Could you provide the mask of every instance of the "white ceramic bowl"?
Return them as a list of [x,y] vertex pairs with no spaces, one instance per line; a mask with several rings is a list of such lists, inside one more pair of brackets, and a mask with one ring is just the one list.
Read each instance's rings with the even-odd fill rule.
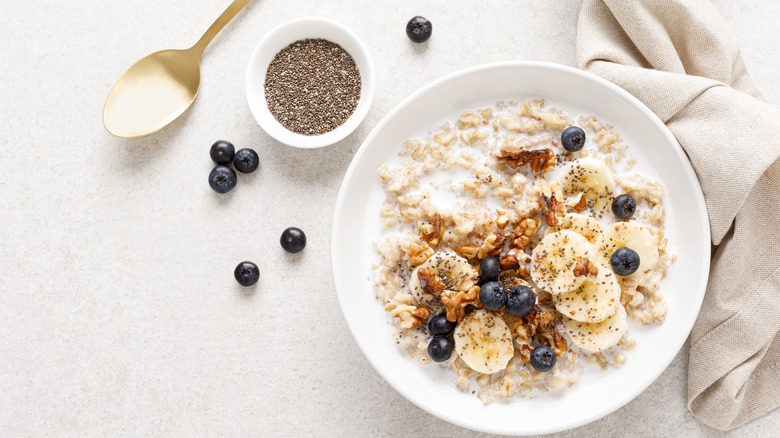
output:
[[[475,67],[452,74],[421,89],[402,102],[377,125],[356,154],[344,178],[337,201],[332,233],[332,274],[343,315],[359,347],[381,376],[402,395],[421,408],[445,420],[475,430],[493,433],[523,435],[550,433],[579,426],[609,414],[637,396],[661,374],[683,345],[697,316],[704,295],[709,269],[710,238],[708,220],[701,190],[693,170],[681,148],[664,124],[642,103],[616,85],[583,71],[559,65],[533,62],[509,62]],[[371,243],[382,236],[379,211],[385,195],[376,172],[379,166],[399,153],[404,139],[426,134],[465,109],[523,97],[544,97],[568,112],[597,115],[601,121],[613,124],[629,146],[628,153],[637,159],[636,170],[661,181],[665,188],[666,233],[671,249],[679,256],[660,286],[669,304],[666,322],[660,325],[642,326],[630,322],[629,333],[639,344],[627,353],[627,362],[621,367],[604,371],[586,364],[581,381],[572,387],[483,405],[474,395],[457,391],[453,374],[439,365],[422,365],[399,348],[393,340],[394,327],[390,316],[375,297],[371,281],[372,265],[378,261]]]
[[[370,55],[366,47],[356,34],[336,21],[317,17],[304,17],[285,22],[268,33],[257,45],[250,58],[246,74],[246,95],[251,112],[261,127],[270,135],[277,140],[288,145],[303,148],[317,148],[331,145],[341,140],[355,130],[365,117],[372,103],[375,86],[375,75]],[[334,130],[321,135],[307,136],[290,131],[280,124],[269,111],[265,97],[264,85],[268,66],[276,54],[295,41],[309,38],[322,38],[339,45],[353,57],[361,76],[361,93],[359,102],[354,112],[345,123]]]

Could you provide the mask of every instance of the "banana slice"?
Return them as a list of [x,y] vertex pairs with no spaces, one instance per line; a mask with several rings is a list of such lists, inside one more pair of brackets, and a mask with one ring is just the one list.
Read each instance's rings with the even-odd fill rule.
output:
[[607,266],[598,265],[598,275],[594,278],[587,278],[577,290],[554,295],[552,297],[557,311],[566,316],[576,321],[590,323],[601,322],[616,313],[620,304],[621,288],[616,276]]
[[508,363],[514,354],[511,332],[504,320],[495,314],[483,309],[478,309],[470,313],[457,326],[454,332],[455,349],[460,358],[472,369],[483,374],[492,374],[505,369]]
[[559,225],[556,227],[549,227],[546,232],[547,235],[564,229],[573,231],[585,237],[593,244],[603,231],[603,227],[598,220],[592,217],[576,213],[570,213],[559,219]]
[[453,251],[441,251],[436,253],[421,265],[416,268],[412,273],[409,280],[409,290],[414,299],[414,302],[419,304],[423,300],[425,293],[423,286],[420,281],[418,274],[419,269],[432,269],[442,280],[448,289],[463,291],[468,291],[478,282],[479,274],[478,270],[469,264],[468,260],[460,256]]
[[627,329],[627,315],[623,306],[619,305],[615,314],[603,321],[598,323],[588,323],[576,321],[564,316],[562,318],[564,328],[571,338],[573,343],[584,350],[595,352],[603,351],[610,348],[618,343]]
[[605,211],[610,210],[615,191],[615,183],[613,173],[609,168],[602,160],[591,157],[583,157],[572,162],[565,170],[564,183],[564,191],[568,194],[575,194],[579,192],[583,192],[594,208],[598,210]]
[[576,290],[585,280],[584,276],[575,276],[573,272],[575,264],[582,259],[590,257],[593,251],[592,246],[585,237],[570,230],[563,230],[546,235],[532,251],[531,276],[537,286],[554,294]]
[[610,266],[610,258],[615,251],[622,247],[628,247],[638,253],[640,260],[640,265],[636,272],[629,277],[644,275],[655,266],[659,258],[658,239],[645,227],[635,222],[619,222],[608,226],[597,240],[595,244],[596,250],[596,262]]

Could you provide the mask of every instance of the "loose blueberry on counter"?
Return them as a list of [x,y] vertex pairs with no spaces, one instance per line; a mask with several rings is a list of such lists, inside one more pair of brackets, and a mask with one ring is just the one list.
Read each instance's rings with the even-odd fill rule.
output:
[[499,311],[506,303],[506,295],[504,287],[496,281],[492,281],[484,284],[480,287],[479,297],[485,309],[493,311]]
[[430,318],[427,325],[428,331],[431,335],[447,335],[453,332],[456,327],[457,323],[448,321],[445,313],[441,313]]
[[480,283],[483,284],[490,281],[497,281],[499,277],[500,273],[500,265],[498,257],[487,257],[481,261],[480,266]]
[[249,287],[255,285],[259,279],[259,271],[258,267],[254,262],[244,261],[237,265],[234,271],[234,277],[239,284],[244,287]]
[[280,239],[280,243],[283,249],[289,253],[298,253],[305,248],[307,241],[305,233],[301,229],[294,227],[289,227],[283,231]]
[[434,362],[443,362],[447,360],[451,357],[454,347],[454,341],[448,337],[444,336],[434,336],[429,343],[427,350],[429,355]]
[[612,205],[612,211],[615,216],[620,219],[628,219],[633,216],[636,211],[637,204],[635,200],[631,195],[625,194],[621,194],[614,199]]
[[529,286],[522,285],[514,287],[507,295],[506,302],[506,309],[511,314],[520,317],[526,316],[533,308],[536,302],[536,296],[532,289]]
[[432,34],[432,22],[421,16],[415,16],[407,22],[406,31],[407,36],[410,40],[416,43],[422,43],[428,40]]
[[216,164],[225,165],[229,164],[233,160],[235,153],[235,149],[233,144],[228,141],[223,140],[219,140],[212,145],[210,149],[210,157]]
[[550,347],[542,345],[535,348],[531,354],[530,362],[534,369],[541,372],[549,372],[554,366],[556,362],[556,356]]
[[208,179],[210,187],[216,192],[222,194],[227,193],[235,187],[237,182],[237,176],[235,172],[227,166],[218,165],[210,172]]
[[249,174],[255,171],[259,165],[259,156],[255,151],[249,148],[245,148],[238,150],[233,158],[233,164],[236,170],[244,174]]
[[570,126],[563,130],[561,137],[561,143],[564,149],[569,152],[576,152],[581,150],[585,144],[586,134],[582,128],[575,126]]
[[640,258],[637,252],[627,247],[621,247],[614,252],[610,258],[610,263],[615,274],[622,276],[627,276],[636,272],[640,264]]

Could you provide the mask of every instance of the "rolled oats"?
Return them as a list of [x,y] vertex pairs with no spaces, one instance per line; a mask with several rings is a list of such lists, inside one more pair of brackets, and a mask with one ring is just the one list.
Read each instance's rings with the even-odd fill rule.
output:
[[[449,321],[460,321],[472,308],[481,308],[478,285],[458,291],[446,288],[447,281],[431,270],[420,269],[416,272],[426,295],[436,301],[432,304],[416,302],[408,287],[411,272],[441,249],[452,249],[475,265],[483,258],[498,255],[502,279],[510,278],[506,285],[527,284],[531,249],[565,215],[573,212],[604,220],[601,212],[594,212],[583,193],[567,193],[565,198],[555,172],[570,160],[587,156],[600,159],[610,167],[633,165],[634,159],[626,156],[627,147],[618,131],[590,114],[574,119],[542,100],[504,101],[493,106],[465,111],[452,123],[447,122],[427,136],[405,140],[399,158],[404,162],[383,164],[377,172],[387,195],[379,213],[387,238],[374,246],[380,258],[374,277],[374,290],[400,328],[394,341],[422,363],[432,363],[427,351],[428,336],[423,325],[428,316],[443,311]],[[550,293],[538,289],[537,308],[524,319],[500,312],[512,332],[516,353],[504,370],[489,376],[472,370],[454,353],[448,363],[459,391],[473,391],[485,404],[506,397],[530,395],[533,391],[570,386],[578,382],[586,364],[603,369],[620,366],[630,359],[625,353],[635,347],[637,342],[626,334],[614,348],[598,353],[588,353],[569,343],[561,333]],[[634,219],[646,225],[658,242],[659,258],[655,267],[642,275],[620,278],[621,302],[631,320],[643,324],[662,324],[668,308],[659,284],[676,255],[668,251],[664,232],[664,191],[661,184],[635,172],[615,173],[618,188],[634,197],[640,207]],[[561,131],[576,121],[587,132],[590,146],[574,154],[564,151],[558,141]],[[534,345],[549,345],[559,356],[554,369],[547,373],[538,372],[528,364]],[[576,273],[594,279],[600,269],[590,258],[576,262]],[[434,191],[451,191],[459,200],[454,206],[437,205],[431,196]],[[426,183],[426,176],[440,172],[454,172],[449,183]]]

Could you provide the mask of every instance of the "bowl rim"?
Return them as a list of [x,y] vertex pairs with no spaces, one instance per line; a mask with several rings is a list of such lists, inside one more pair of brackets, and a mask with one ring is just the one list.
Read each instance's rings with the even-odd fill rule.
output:
[[679,352],[691,331],[701,308],[709,276],[710,257],[705,257],[706,262],[698,274],[698,280],[703,286],[695,298],[696,312],[688,317],[685,323],[686,336],[679,339],[668,351],[673,351],[663,367],[642,385],[638,385],[617,397],[615,402],[577,420],[531,429],[497,427],[469,421],[436,406],[424,405],[412,391],[398,385],[381,371],[382,367],[378,365],[378,358],[370,353],[369,349],[355,338],[353,333],[360,330],[348,316],[345,292],[341,292],[344,283],[341,272],[337,270],[337,243],[341,236],[339,229],[345,207],[347,190],[368,147],[383,128],[412,101],[449,81],[486,70],[505,68],[529,68],[546,69],[576,76],[603,86],[640,111],[661,133],[672,146],[685,171],[685,178],[691,182],[695,191],[696,207],[700,213],[698,220],[703,233],[703,254],[709,254],[711,238],[708,214],[700,184],[693,168],[684,151],[666,125],[644,104],[634,96],[617,85],[596,75],[570,66],[540,61],[504,61],[478,65],[455,71],[425,85],[394,106],[380,121],[362,143],[352,160],[345,174],[336,200],[331,233],[331,275],[341,311],[353,339],[374,369],[393,389],[419,408],[450,423],[476,431],[497,434],[524,435],[553,433],[571,429],[590,423],[619,409],[645,391],[668,367]]
[[[357,34],[340,22],[328,18],[316,16],[307,16],[289,20],[281,23],[266,33],[254,47],[247,63],[245,75],[245,93],[250,112],[260,127],[269,135],[276,140],[289,146],[306,149],[315,149],[332,145],[342,140],[355,131],[365,118],[371,107],[375,91],[376,80],[373,62],[370,52],[365,44]],[[276,42],[279,35],[289,28],[300,27],[304,29],[308,26],[313,24],[332,28],[341,33],[357,47],[357,53],[351,52],[344,48],[353,58],[358,67],[361,79],[361,94],[356,109],[344,123],[333,130],[320,135],[308,136],[292,132],[279,123],[271,114],[269,118],[260,113],[264,109],[269,112],[264,92],[258,95],[252,87],[252,81],[256,79],[256,71],[254,67],[258,64],[261,53],[267,46]],[[307,37],[303,35],[292,40],[288,44]],[[359,59],[364,59],[364,65],[360,66]]]

